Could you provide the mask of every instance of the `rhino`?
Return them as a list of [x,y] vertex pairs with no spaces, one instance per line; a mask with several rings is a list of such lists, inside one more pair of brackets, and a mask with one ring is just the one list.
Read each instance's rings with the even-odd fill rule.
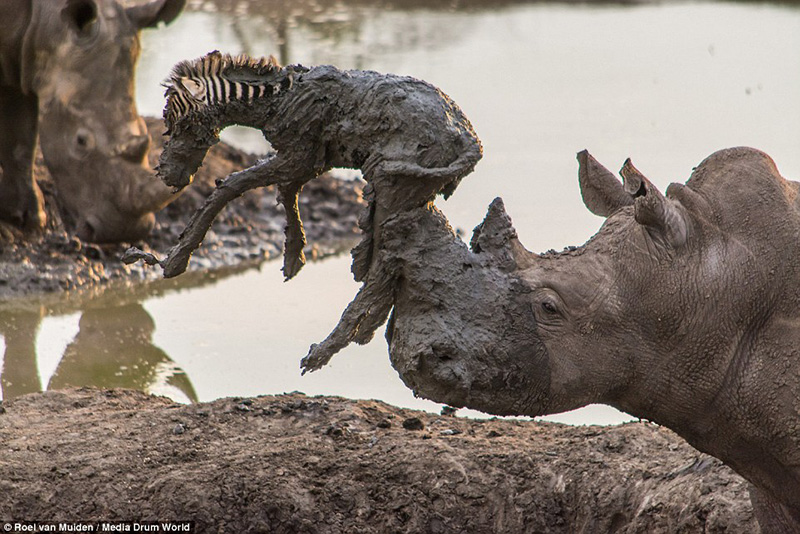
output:
[[144,122],[137,113],[134,97],[134,71],[140,48],[138,35],[140,30],[171,22],[183,9],[186,0],[150,0],[127,6],[117,0],[3,0],[0,4],[0,185],[0,218],[25,229],[42,228],[46,222],[42,195],[33,177],[32,164],[38,134],[45,163],[53,177],[58,193],[60,211],[66,225],[82,239],[97,242],[132,241],[145,236],[154,224],[154,212],[176,197],[146,166],[149,138]]
[[[672,429],[697,449],[721,459],[751,483],[751,499],[763,533],[800,533],[800,196],[800,184],[782,178],[770,156],[751,148],[734,148],[713,153],[696,168],[686,184],[671,184],[664,195],[628,160],[621,170],[622,182],[585,151],[579,154],[579,180],[585,205],[606,220],[598,232],[583,246],[536,255],[523,247],[500,199],[495,199],[467,249],[438,210],[430,206],[399,214],[385,221],[377,268],[389,272],[396,283],[381,294],[394,306],[386,331],[391,361],[405,384],[420,396],[456,407],[470,407],[494,414],[537,416],[561,412],[600,402]],[[318,357],[326,342],[314,346],[304,361],[306,369],[315,370],[328,359]],[[377,306],[359,303],[360,294],[343,315],[366,315]]]

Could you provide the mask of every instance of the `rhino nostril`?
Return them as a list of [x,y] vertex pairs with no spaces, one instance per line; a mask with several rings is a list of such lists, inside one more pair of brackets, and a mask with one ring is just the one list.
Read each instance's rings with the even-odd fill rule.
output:
[[445,362],[449,361],[453,359],[453,352],[446,347],[437,346],[433,346],[431,349],[432,355],[441,362]]

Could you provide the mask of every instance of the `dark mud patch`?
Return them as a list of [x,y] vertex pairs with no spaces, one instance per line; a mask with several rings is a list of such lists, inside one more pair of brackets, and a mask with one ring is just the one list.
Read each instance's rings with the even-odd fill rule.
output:
[[[137,264],[127,267],[119,259],[130,244],[162,256],[172,247],[191,216],[215,186],[215,181],[255,163],[257,158],[222,142],[211,149],[193,184],[181,197],[158,213],[156,227],[144,242],[103,245],[85,243],[65,231],[57,209],[57,192],[39,153],[36,165],[36,177],[45,196],[49,222],[46,231],[39,235],[25,235],[5,224],[0,225],[0,301],[21,297],[77,290],[100,292],[109,285],[126,285],[161,278],[161,269]],[[200,272],[247,268],[281,255],[284,238],[283,207],[277,204],[274,187],[250,191],[226,207],[217,219],[190,263],[189,271]],[[309,242],[306,254],[309,259],[348,250],[360,236],[356,220],[364,205],[361,196],[363,181],[327,174],[307,184],[300,197],[300,208]],[[163,125],[160,119],[146,119],[152,143],[149,160],[154,168],[164,144]]]
[[379,402],[295,394],[249,398],[231,398],[195,405],[181,405],[133,391],[84,389],[28,395],[2,404],[0,419],[0,519],[76,520],[195,520],[196,532],[343,533],[563,533],[586,532],[757,533],[744,481],[716,459],[698,453],[668,429],[637,422],[614,427],[580,427],[512,420],[474,420],[401,409]]

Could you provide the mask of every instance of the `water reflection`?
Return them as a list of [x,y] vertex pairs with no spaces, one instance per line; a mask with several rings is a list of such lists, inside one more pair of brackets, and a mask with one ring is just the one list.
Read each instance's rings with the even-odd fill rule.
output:
[[193,402],[197,402],[197,396],[188,377],[169,357],[165,352],[153,344],[154,321],[139,303],[121,306],[87,309],[80,318],[78,334],[68,346],[55,372],[48,383],[48,390],[89,385],[106,388],[129,388],[149,392],[164,392],[173,391],[172,397],[185,397]]
[[5,341],[5,349],[2,372],[0,376],[0,382],[2,389],[3,399],[13,398],[29,393],[41,391],[41,383],[36,362],[36,340],[43,314],[43,307],[40,306],[34,310],[6,310],[0,311],[0,331]]
[[[154,340],[158,324],[142,304],[168,294],[211,286],[222,280],[252,269],[255,264],[246,262],[222,268],[212,273],[196,271],[187,273],[178,279],[163,279],[144,284],[124,285],[120,287],[97,287],[60,295],[47,294],[29,301],[0,302],[0,339],[5,345],[0,376],[2,399],[9,399],[43,390],[43,379],[48,390],[72,387],[129,388],[167,397],[179,402],[199,402],[198,394],[187,373]],[[44,322],[68,317],[77,311],[79,316],[76,333],[63,349],[58,351],[50,339],[41,340]]]
[[[197,402],[198,398],[190,379],[164,351],[153,344],[154,321],[139,302],[113,306],[92,307],[82,313],[77,334],[67,347],[47,385],[47,389],[89,386],[108,388],[129,388],[151,393],[162,394],[183,402]],[[36,342],[43,316],[43,306],[36,311],[18,310],[0,312],[0,330],[5,340],[5,352],[1,378],[3,398],[8,399],[43,390],[37,364]]]

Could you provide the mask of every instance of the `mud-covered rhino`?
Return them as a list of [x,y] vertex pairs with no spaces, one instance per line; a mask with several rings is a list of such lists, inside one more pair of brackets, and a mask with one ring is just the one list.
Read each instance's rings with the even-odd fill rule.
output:
[[0,211],[0,218],[27,229],[42,227],[45,223],[42,196],[32,176],[32,164],[38,130],[44,159],[56,183],[62,216],[81,238],[94,241],[121,241],[142,238],[154,223],[153,213],[175,197],[146,167],[149,138],[144,124],[138,115],[134,100],[134,70],[139,51],[138,30],[174,20],[184,6],[186,0],[145,0],[125,6],[116,0],[1,0],[0,5]]
[[[496,414],[537,416],[565,411],[591,403],[605,403],[673,429],[695,447],[723,460],[752,483],[751,498],[764,533],[800,533],[800,184],[783,179],[768,155],[748,147],[717,151],[698,166],[686,185],[672,184],[664,196],[628,160],[622,168],[622,183],[584,151],[579,154],[581,192],[589,210],[607,219],[597,234],[584,245],[560,253],[532,254],[521,245],[500,200],[494,202],[467,249],[432,202],[445,183],[450,193],[481,157],[480,142],[462,112],[425,84],[412,83],[394,98],[380,99],[398,80],[383,75],[380,85],[346,109],[324,114],[331,94],[352,95],[372,86],[375,76],[319,70],[324,76],[256,91],[242,85],[260,81],[262,72],[235,77],[236,69],[221,69],[215,78],[223,98],[172,99],[166,110],[172,137],[161,156],[160,171],[170,185],[184,186],[223,126],[241,123],[304,142],[286,143],[276,158],[228,176],[206,200],[164,260],[131,248],[124,259],[162,265],[166,277],[181,273],[221,208],[247,190],[273,183],[293,192],[286,218],[298,231],[287,231],[287,242],[304,243],[296,207],[297,192],[315,173],[301,171],[321,161],[323,167],[354,164],[335,149],[363,146],[370,155],[400,154],[392,167],[363,172],[377,210],[366,213],[363,229],[381,234],[371,242],[368,261],[354,248],[354,275],[364,283],[331,334],[303,359],[304,372],[319,369],[350,342],[366,343],[391,313],[386,331],[392,364],[415,394],[455,406],[465,406]],[[203,97],[210,68],[176,73]],[[399,103],[412,103],[431,113],[409,113]],[[176,102],[191,111],[169,121]],[[367,115],[368,107],[382,101],[392,102]],[[599,525],[584,525],[584,531],[608,531]],[[420,135],[433,133],[432,143],[419,143]],[[334,80],[338,91],[317,82]],[[269,76],[287,71],[271,65]],[[386,120],[386,114],[400,114],[397,121]],[[449,173],[459,160],[469,163]],[[438,158],[423,157],[430,147]]]
[[[396,285],[380,294],[395,305],[387,330],[392,363],[406,384],[418,395],[455,406],[466,406],[497,414],[543,415],[565,411],[592,403],[604,403],[671,428],[698,449],[720,458],[752,483],[751,496],[763,533],[800,533],[800,184],[783,179],[769,156],[749,148],[718,151],[697,167],[686,185],[672,184],[665,197],[627,161],[621,172],[624,185],[585,152],[579,154],[581,191],[588,208],[608,219],[596,235],[582,247],[535,255],[521,245],[500,200],[494,202],[467,250],[435,207],[402,213],[384,223],[384,239],[375,269],[391,272]],[[303,364],[315,370],[327,360],[326,341],[313,348]],[[346,311],[343,320],[379,308],[373,301],[359,309],[361,293]]]

